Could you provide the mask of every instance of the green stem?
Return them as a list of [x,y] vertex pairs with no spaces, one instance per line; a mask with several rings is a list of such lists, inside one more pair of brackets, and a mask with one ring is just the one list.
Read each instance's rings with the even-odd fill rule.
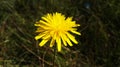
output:
[[54,54],[53,63],[53,67],[55,67],[55,63],[56,55],[56,48],[54,48]]

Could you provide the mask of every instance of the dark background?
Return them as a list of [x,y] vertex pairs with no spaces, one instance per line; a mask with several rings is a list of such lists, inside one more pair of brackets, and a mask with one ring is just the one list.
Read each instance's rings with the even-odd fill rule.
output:
[[[52,67],[54,59],[56,64],[53,66],[57,67],[120,67],[120,16],[120,0],[0,0],[0,65],[3,65],[7,67],[10,67],[10,65],[21,65],[19,66],[29,65],[31,65],[27,67]],[[49,47],[49,43],[43,47],[39,47],[38,44],[39,42],[34,40],[36,27],[35,28],[34,23],[39,20],[40,20],[41,16],[42,16],[48,13],[53,13],[55,12],[59,12],[66,15],[66,17],[72,16],[77,23],[81,25],[82,26],[78,27],[78,31],[83,35],[79,36],[75,35],[77,40],[79,41],[79,44],[72,47],[68,46],[69,47],[63,47],[62,52],[56,54],[56,59],[55,59],[54,58],[54,49]]]

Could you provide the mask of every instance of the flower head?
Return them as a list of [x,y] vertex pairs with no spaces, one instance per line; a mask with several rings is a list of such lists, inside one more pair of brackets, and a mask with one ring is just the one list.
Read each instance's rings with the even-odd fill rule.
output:
[[35,39],[38,40],[38,39],[42,39],[42,40],[39,44],[39,46],[41,46],[45,45],[49,40],[50,42],[50,47],[54,47],[53,46],[56,42],[58,51],[61,51],[61,45],[64,44],[62,45],[67,46],[68,43],[70,46],[73,46],[72,42],[76,44],[78,44],[78,43],[75,38],[71,33],[78,34],[76,35],[81,35],[81,33],[77,32],[76,26],[77,27],[81,25],[75,23],[77,22],[73,21],[72,22],[72,17],[70,17],[66,18],[65,16],[60,13],[56,13],[58,12],[51,14],[49,13],[41,18],[41,20],[35,23],[36,24],[34,25],[38,27],[36,31],[38,33],[39,33],[36,37],[35,35]]

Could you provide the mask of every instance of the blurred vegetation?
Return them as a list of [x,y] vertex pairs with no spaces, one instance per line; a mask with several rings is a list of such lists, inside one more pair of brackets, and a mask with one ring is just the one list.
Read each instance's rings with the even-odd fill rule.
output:
[[[36,21],[40,20],[41,16],[45,15],[47,13],[60,12],[66,15],[67,16],[73,16],[75,21],[82,25],[77,30],[83,34],[80,36],[76,36],[76,38],[79,42],[79,44],[72,47],[63,47],[63,48],[62,52],[58,53],[57,53],[55,61],[55,67],[120,67],[120,28],[119,30],[120,22],[120,1],[118,0],[0,0],[0,65],[2,65],[6,67],[10,67],[11,63],[13,65],[18,65],[21,67],[24,65],[31,65],[27,67],[53,67],[54,55],[54,49],[53,48],[49,48],[48,45],[41,47],[38,46],[38,42],[34,40],[35,33],[35,29],[34,24]],[[7,63],[5,62],[9,62],[9,64]]]

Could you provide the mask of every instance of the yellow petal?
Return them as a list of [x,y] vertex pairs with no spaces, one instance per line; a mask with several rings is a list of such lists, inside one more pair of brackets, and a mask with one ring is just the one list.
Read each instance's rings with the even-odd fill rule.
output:
[[73,46],[73,45],[67,37],[66,35],[63,35],[64,40],[68,42],[67,43],[71,46]]
[[42,40],[39,44],[39,46],[42,46],[47,43],[48,39],[44,39],[46,40]]
[[50,42],[50,47],[53,47],[54,44],[57,36],[56,37],[56,33],[55,35],[53,30],[52,32],[51,30],[50,35],[52,35],[51,38],[52,36],[51,44]]
[[35,26],[39,26],[41,25],[37,23],[35,24],[33,25]]
[[56,38],[57,48],[59,53],[61,50],[61,39],[60,38]]
[[80,26],[80,24],[76,24],[76,26]]
[[44,29],[39,29],[39,28],[34,32],[38,32],[36,33],[40,32],[44,32]]
[[71,32],[77,34],[77,35],[81,35],[82,34],[76,31],[72,30],[71,31]]
[[47,16],[46,17],[50,19],[51,21],[52,19],[51,18],[53,17],[52,14],[47,14]]
[[63,35],[65,34],[62,34],[61,37],[62,40],[64,45],[67,46],[66,40],[65,39]]
[[69,39],[67,39],[67,43],[71,46],[73,46],[73,45]]
[[72,18],[74,17],[69,17],[65,20],[68,21],[72,21]]
[[39,21],[39,22],[48,26],[50,26],[50,24],[42,20]]
[[46,29],[50,29],[50,27],[42,24],[34,24],[34,25],[39,27],[40,28]]
[[40,35],[35,36],[35,40],[37,40],[46,35],[44,34],[38,34]]
[[44,17],[42,17],[43,20],[49,23],[51,22],[50,18]]
[[54,41],[53,37],[50,43],[50,47],[54,47],[53,46],[55,43],[55,39]]
[[66,33],[67,35],[70,39],[71,40],[76,44],[78,44],[78,43],[75,38],[74,36],[67,32]]
[[50,39],[51,36],[48,34],[47,34],[43,37],[41,38],[43,39]]

